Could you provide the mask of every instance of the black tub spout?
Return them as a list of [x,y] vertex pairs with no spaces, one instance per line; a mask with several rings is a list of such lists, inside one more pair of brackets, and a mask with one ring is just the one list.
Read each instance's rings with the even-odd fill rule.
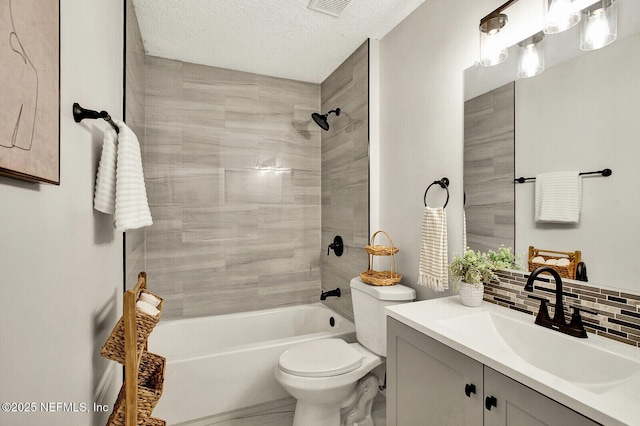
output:
[[334,290],[323,292],[321,292],[320,300],[326,300],[327,297],[341,297],[341,293],[340,288],[337,288]]

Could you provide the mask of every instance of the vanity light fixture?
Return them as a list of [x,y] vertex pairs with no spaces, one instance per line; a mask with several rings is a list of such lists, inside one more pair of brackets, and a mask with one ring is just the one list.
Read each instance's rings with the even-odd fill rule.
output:
[[502,31],[508,21],[508,17],[502,11],[519,0],[509,0],[488,15],[481,19],[479,27],[480,31],[480,65],[487,67],[497,65],[505,61],[508,57],[508,47],[502,33]]
[[524,40],[519,43],[519,57],[517,74],[518,78],[529,78],[540,74],[545,70],[544,47],[544,34],[542,31]]
[[583,17],[581,32],[580,49],[584,51],[595,50],[606,46],[612,43],[617,38],[617,5],[615,0],[600,0],[582,11]]
[[506,14],[498,14],[480,22],[480,46],[481,53],[480,64],[483,66],[492,66],[497,65],[505,61],[508,57],[508,49],[501,32],[508,19]]
[[572,0],[551,0],[545,19],[543,30],[544,34],[556,34],[568,30],[577,24],[581,18],[580,10],[575,7],[572,3]]

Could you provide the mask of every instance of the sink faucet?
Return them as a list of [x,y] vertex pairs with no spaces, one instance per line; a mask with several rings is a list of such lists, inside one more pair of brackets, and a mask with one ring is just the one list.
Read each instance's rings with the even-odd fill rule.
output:
[[549,316],[547,305],[548,299],[536,296],[528,296],[531,298],[540,300],[541,304],[535,322],[536,324],[573,336],[583,338],[587,338],[587,334],[580,316],[580,311],[595,315],[597,315],[597,312],[591,311],[578,306],[573,306],[574,311],[569,325],[565,321],[563,300],[562,298],[563,292],[562,290],[563,286],[561,277],[556,270],[549,266],[542,266],[535,269],[529,276],[524,291],[533,292],[533,284],[537,276],[544,272],[550,273],[554,278],[556,289],[555,310],[553,320]]
[[[551,274],[554,277],[556,289],[555,311],[553,321],[551,322],[557,325],[565,325],[564,309],[562,296],[563,292],[562,290],[563,286],[561,278],[557,271],[549,266],[544,266],[536,268],[536,269],[530,274],[524,289],[529,292],[533,292],[533,284],[536,278],[540,273],[547,272]],[[539,317],[544,304],[544,311],[546,311],[546,302],[541,301],[541,308],[539,312]]]

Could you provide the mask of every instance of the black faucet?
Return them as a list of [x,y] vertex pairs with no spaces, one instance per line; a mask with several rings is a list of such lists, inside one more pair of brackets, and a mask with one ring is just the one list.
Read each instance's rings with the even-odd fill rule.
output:
[[337,288],[334,290],[323,292],[321,292],[320,300],[326,300],[327,297],[335,296],[336,297],[341,297],[341,293],[340,288]]
[[533,284],[537,276],[541,273],[546,272],[551,274],[554,278],[556,289],[556,297],[553,320],[550,318],[547,307],[548,299],[536,296],[528,296],[531,298],[540,300],[541,304],[535,322],[538,325],[558,331],[573,336],[583,338],[587,338],[587,334],[580,316],[580,311],[595,315],[597,315],[597,312],[591,311],[578,306],[572,306],[574,310],[571,321],[568,325],[565,320],[563,300],[562,279],[556,270],[549,266],[542,266],[535,269],[529,276],[524,289],[529,292],[533,292]]

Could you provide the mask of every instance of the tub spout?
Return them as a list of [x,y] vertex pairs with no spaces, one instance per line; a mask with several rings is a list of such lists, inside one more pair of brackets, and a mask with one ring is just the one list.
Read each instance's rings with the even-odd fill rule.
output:
[[337,297],[341,297],[341,293],[340,288],[337,288],[334,290],[323,292],[321,292],[320,300],[326,300],[327,297],[331,297],[333,296]]

